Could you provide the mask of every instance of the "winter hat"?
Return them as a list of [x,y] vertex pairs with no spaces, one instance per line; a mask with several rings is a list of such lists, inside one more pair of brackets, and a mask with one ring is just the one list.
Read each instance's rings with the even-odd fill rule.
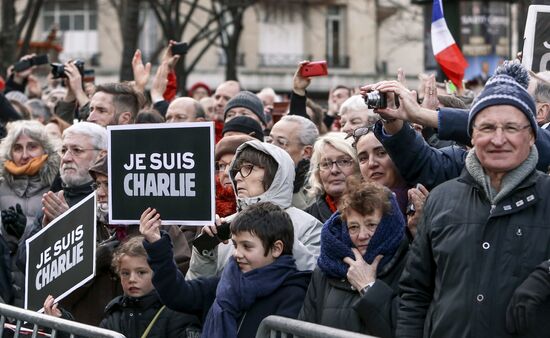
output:
[[235,154],[238,147],[242,144],[246,142],[255,139],[251,136],[245,135],[232,135],[230,136],[225,136],[216,144],[215,149],[215,160],[218,161],[223,155],[230,154]]
[[226,133],[231,131],[240,132],[253,137],[263,142],[264,140],[264,134],[261,125],[255,120],[249,117],[245,116],[238,116],[225,123],[222,133],[223,136]]
[[470,137],[472,133],[472,126],[476,115],[482,110],[488,107],[498,105],[510,105],[516,107],[527,117],[536,139],[537,133],[537,123],[535,118],[536,110],[536,106],[534,100],[527,90],[529,82],[529,75],[526,69],[519,63],[507,61],[497,69],[494,76],[489,79],[480,94],[474,101],[469,114],[468,123],[468,133]]
[[98,177],[96,175],[98,174],[106,176],[108,176],[108,172],[107,155],[100,157],[89,170],[90,177],[91,175],[94,180]]
[[246,108],[250,110],[259,117],[263,124],[266,124],[266,120],[264,112],[264,108],[262,103],[260,99],[253,93],[248,91],[241,91],[231,99],[227,103],[224,110],[224,121],[226,117],[228,112],[233,108],[241,107]]

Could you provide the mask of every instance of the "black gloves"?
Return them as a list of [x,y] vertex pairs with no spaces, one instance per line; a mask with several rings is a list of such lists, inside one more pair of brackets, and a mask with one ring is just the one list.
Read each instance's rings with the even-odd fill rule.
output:
[[19,239],[20,239],[24,232],[26,226],[27,220],[26,216],[23,212],[20,204],[16,204],[16,207],[12,206],[7,209],[1,211],[1,217],[2,223],[6,232],[11,235]]
[[546,261],[538,266],[514,292],[507,308],[506,317],[506,327],[509,332],[515,334],[524,334],[533,328],[537,315],[538,306],[546,301],[550,300],[550,261]]

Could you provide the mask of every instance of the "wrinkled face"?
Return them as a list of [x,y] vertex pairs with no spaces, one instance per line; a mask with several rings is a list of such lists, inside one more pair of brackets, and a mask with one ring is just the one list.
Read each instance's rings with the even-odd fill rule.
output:
[[230,121],[232,119],[238,116],[246,116],[251,118],[258,122],[261,126],[263,123],[257,115],[249,109],[248,108],[240,107],[236,107],[229,110],[226,115],[225,122],[226,123]]
[[[330,197],[337,199],[342,195],[345,189],[345,181],[347,176],[354,174],[356,169],[356,165],[352,158],[347,154],[337,149],[330,145],[326,145],[323,149],[323,154],[319,163],[319,177],[325,191]],[[336,161],[344,162],[348,163],[351,162],[351,165],[339,165]],[[324,170],[322,166],[323,162],[328,166]]]
[[271,248],[268,252],[267,256],[264,256],[265,249],[260,239],[256,236],[247,231],[244,231],[237,234],[232,234],[232,240],[235,250],[233,255],[236,260],[240,270],[244,273],[269,265],[275,261],[275,257],[273,257]]
[[356,129],[364,126],[369,123],[369,118],[368,110],[366,109],[364,110],[348,110],[344,115],[343,113],[340,117],[341,131],[348,134],[352,133]]
[[22,166],[27,164],[33,159],[41,156],[45,154],[45,151],[42,145],[37,141],[24,134],[21,134],[16,141],[12,146],[11,155],[12,159],[16,166]]
[[169,106],[166,113],[166,123],[183,122],[194,122],[196,119],[196,113],[195,108],[193,104],[184,100],[175,99]]
[[64,136],[62,143],[60,170],[60,175],[63,182],[70,187],[81,185],[92,180],[91,176],[89,175],[88,171],[94,163],[98,156],[99,150],[94,149],[93,145],[89,137],[86,135],[71,133]]
[[366,215],[362,215],[358,212],[350,208],[346,213],[348,232],[355,247],[360,251],[361,255],[365,254],[368,248],[368,245],[377,228],[377,227],[381,220],[383,215],[380,209],[375,210],[372,214]]
[[535,142],[534,135],[527,118],[518,108],[507,105],[489,106],[479,112],[474,119],[472,137],[472,143],[475,148],[475,152],[482,166],[488,175],[494,174],[505,173],[519,166],[528,157],[531,147]]
[[360,169],[363,179],[367,181],[374,181],[389,188],[393,188],[403,184],[403,180],[391,158],[389,156],[380,142],[373,133],[368,133],[368,134],[360,138],[356,145]]
[[227,187],[228,187],[232,186],[230,178],[228,172],[229,166],[234,156],[234,154],[223,154],[218,161],[218,168],[219,168],[218,172],[219,180],[222,186]]
[[87,121],[95,123],[105,127],[109,125],[117,125],[115,107],[113,103],[113,95],[107,93],[101,92],[96,92],[92,97],[90,103],[90,114]]
[[141,297],[146,295],[153,291],[154,287],[152,283],[152,279],[153,273],[147,262],[146,258],[142,256],[135,256],[123,255],[120,260],[119,273],[124,294],[131,297]]
[[271,130],[270,135],[272,144],[277,146],[281,148],[287,152],[291,157],[295,165],[299,162],[304,158],[304,150],[305,146],[301,143],[299,137],[299,133],[301,129],[298,123],[290,121],[281,120],[275,124]]
[[239,92],[238,86],[233,85],[229,83],[222,83],[216,90],[214,94],[216,118],[217,120],[222,121],[224,120],[224,110],[227,102]]
[[265,169],[259,167],[247,162],[241,164],[240,168],[236,168],[236,173],[234,177],[237,191],[237,196],[241,198],[251,197],[255,197],[260,195],[264,193],[265,191],[263,184],[263,181],[265,173]]
[[102,203],[104,204],[108,202],[108,177],[104,175],[97,173],[96,172],[96,177],[95,181],[97,201],[98,203]]

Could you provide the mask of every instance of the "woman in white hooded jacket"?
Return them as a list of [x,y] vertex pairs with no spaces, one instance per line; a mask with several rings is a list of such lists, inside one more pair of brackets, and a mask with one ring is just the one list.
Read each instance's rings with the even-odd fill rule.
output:
[[[301,210],[291,206],[295,173],[294,163],[287,152],[273,145],[254,140],[242,144],[237,150],[228,172],[237,196],[237,206],[239,211],[252,204],[269,201],[277,205],[286,211],[292,219],[295,237],[293,252],[298,270],[314,270],[320,248],[320,236],[322,225],[316,218]],[[228,259],[233,253],[234,249],[232,244],[220,243],[213,251],[199,252],[194,246],[189,269],[185,279],[192,279],[200,277],[219,276]],[[226,222],[230,223],[236,213],[225,218]]]

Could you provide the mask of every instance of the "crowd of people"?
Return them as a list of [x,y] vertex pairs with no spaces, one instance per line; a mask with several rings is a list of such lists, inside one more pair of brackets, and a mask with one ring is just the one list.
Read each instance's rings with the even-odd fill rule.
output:
[[[517,61],[506,61],[478,92],[442,93],[433,75],[422,77],[419,90],[408,89],[402,69],[396,79],[351,88],[341,84],[330,89],[326,109],[307,97],[307,89],[313,79],[300,75],[307,61],[299,63],[291,85],[289,107],[283,116],[274,113],[274,103],[281,98],[269,87],[255,93],[243,89],[238,81],[224,81],[212,91],[206,83],[195,83],[185,95],[176,96],[174,67],[179,57],[167,49],[154,75],[137,50],[132,61],[134,76],[133,82],[86,84],[73,61],[65,62],[64,79],[48,78],[47,87],[39,87],[32,68],[19,72],[11,71],[0,99],[0,119],[2,123],[0,182],[0,302],[23,307],[26,254],[25,241],[91,193],[97,196],[96,274],[92,280],[58,302],[55,294],[44,299],[44,313],[121,332],[129,337],[253,337],[265,316],[276,315],[380,337],[547,337],[550,330],[550,205],[549,195],[550,135],[550,72],[530,73]],[[107,126],[138,123],[167,123],[212,121],[215,132],[215,195],[216,223],[202,227],[166,225],[157,209],[136,210],[140,224],[109,225]],[[213,248],[200,249],[192,244],[198,236],[219,237],[228,223],[230,235]],[[388,105],[370,108],[365,100],[384,96]]]

